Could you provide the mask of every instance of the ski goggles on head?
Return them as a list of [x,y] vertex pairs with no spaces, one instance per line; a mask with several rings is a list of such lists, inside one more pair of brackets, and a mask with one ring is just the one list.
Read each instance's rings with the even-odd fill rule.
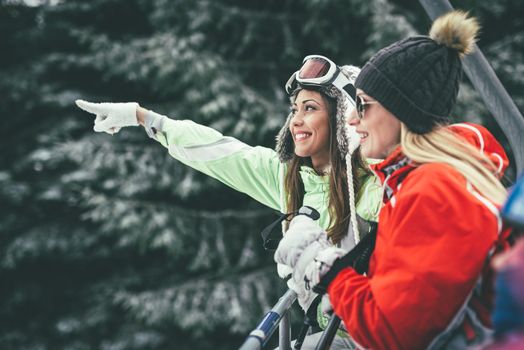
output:
[[326,87],[330,85],[334,86],[344,93],[345,93],[354,107],[355,101],[356,90],[352,82],[341,72],[340,68],[332,61],[324,56],[316,55],[309,55],[304,58],[301,69],[291,75],[285,86],[286,91],[289,96],[296,88],[298,83],[304,86],[309,86]]

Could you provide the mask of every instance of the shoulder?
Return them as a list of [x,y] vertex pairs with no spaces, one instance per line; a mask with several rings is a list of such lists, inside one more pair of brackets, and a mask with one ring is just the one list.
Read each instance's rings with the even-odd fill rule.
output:
[[469,242],[472,237],[485,237],[490,243],[498,230],[499,222],[497,214],[486,202],[472,191],[465,178],[454,168],[446,164],[432,163],[423,165],[412,171],[404,180],[398,190],[385,207],[381,210],[379,222],[387,222],[387,226],[393,231],[398,233],[408,228],[410,240],[415,232],[422,232],[425,238],[431,237],[441,239],[438,237],[447,237],[446,240],[459,237],[459,241]]
[[358,214],[363,218],[367,220],[377,221],[382,203],[383,189],[378,178],[373,175],[368,175],[362,178],[362,185],[357,196],[358,200],[356,204],[356,209]]
[[420,191],[421,194],[428,193],[428,190],[443,190],[449,187],[456,189],[461,188],[466,189],[466,184],[467,182],[465,178],[460,172],[450,165],[442,163],[425,163],[427,164],[420,165],[408,174],[402,184],[402,187],[408,187],[416,191]]
[[410,211],[409,208],[416,207],[421,211],[423,207],[429,210],[437,210],[442,213],[449,209],[456,210],[457,203],[462,203],[469,202],[471,198],[468,189],[467,181],[463,175],[450,165],[439,163],[428,163],[419,166],[410,172],[401,183],[394,196],[392,203],[394,207],[403,207]]
[[498,209],[485,198],[477,192],[460,172],[448,164],[440,163],[428,163],[418,167],[407,176],[397,194],[397,203],[408,210],[416,205],[419,210],[427,210],[428,215],[437,213],[448,220],[452,217],[457,216],[463,216],[466,212],[471,220],[480,224],[489,220],[495,219],[494,222],[498,222]]

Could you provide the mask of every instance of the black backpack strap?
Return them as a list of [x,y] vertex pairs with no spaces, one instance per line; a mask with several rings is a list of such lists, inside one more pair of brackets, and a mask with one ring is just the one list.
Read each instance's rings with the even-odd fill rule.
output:
[[292,213],[283,214],[279,212],[279,218],[263,229],[261,233],[263,243],[264,250],[275,251],[282,237],[281,229],[277,230],[278,233],[275,233],[275,229],[276,227],[280,228],[282,222],[287,219]]
[[[261,233],[263,244],[264,249],[269,251],[273,251],[277,248],[279,243],[282,238],[282,233],[280,227],[283,221],[286,220],[292,216],[305,215],[309,217],[313,220],[318,220],[320,216],[319,212],[315,209],[309,206],[303,206],[297,211],[285,214],[279,213],[280,217],[266,227]],[[274,229],[278,227],[278,231]]]
[[308,332],[311,327],[318,327],[317,316],[317,311],[319,303],[321,302],[322,296],[318,295],[313,301],[305,314],[303,324],[300,330],[294,346],[294,350],[300,350],[302,346],[304,340]]
[[359,224],[360,232],[363,238],[370,236],[364,245],[361,252],[356,256],[352,266],[360,275],[368,272],[370,258],[374,250],[376,238],[376,232],[378,227],[378,223],[374,221],[369,221],[364,219],[357,215],[357,221]]

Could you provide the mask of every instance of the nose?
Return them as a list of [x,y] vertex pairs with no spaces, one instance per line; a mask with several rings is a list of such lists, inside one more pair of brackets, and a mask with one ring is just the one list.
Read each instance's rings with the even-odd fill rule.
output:
[[354,126],[358,125],[360,122],[360,120],[357,113],[356,109],[352,109],[352,110],[349,115],[347,121],[349,125]]
[[295,112],[293,116],[292,115],[291,124],[289,125],[295,126],[299,126],[303,125],[303,120],[302,115],[299,111]]

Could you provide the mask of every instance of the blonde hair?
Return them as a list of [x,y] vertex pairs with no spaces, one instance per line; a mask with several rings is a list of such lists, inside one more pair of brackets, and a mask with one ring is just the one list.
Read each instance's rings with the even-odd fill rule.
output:
[[403,153],[414,162],[420,164],[436,162],[448,164],[461,173],[472,186],[485,197],[495,204],[502,204],[507,196],[507,192],[499,180],[495,175],[497,168],[488,158],[472,145],[461,139],[446,127],[438,127],[432,131],[424,134],[417,134],[410,131],[404,123],[401,123],[401,145]]

